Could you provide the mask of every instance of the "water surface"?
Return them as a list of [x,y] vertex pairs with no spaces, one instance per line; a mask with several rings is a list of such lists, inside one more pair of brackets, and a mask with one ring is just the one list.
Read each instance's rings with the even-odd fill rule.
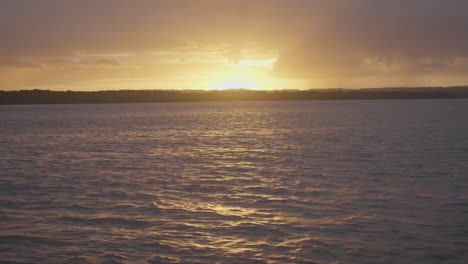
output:
[[9,263],[337,263],[467,263],[468,256],[468,100],[396,100],[388,101],[270,102],[74,105],[0,106],[0,262]]

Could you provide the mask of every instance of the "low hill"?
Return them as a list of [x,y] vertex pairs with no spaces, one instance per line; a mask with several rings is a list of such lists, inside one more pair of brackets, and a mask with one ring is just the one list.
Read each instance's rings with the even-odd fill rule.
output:
[[189,90],[144,90],[90,91],[61,91],[37,90],[0,91],[0,104],[4,105],[23,104],[76,104],[99,103],[140,103],[163,102],[196,102],[219,101],[276,101],[299,100],[360,100],[383,99],[424,99],[447,98],[468,98],[468,87],[437,87],[423,88],[386,88],[364,89],[340,89],[318,90],[285,90],[263,91],[245,90],[241,89],[235,90],[215,90],[211,91]]

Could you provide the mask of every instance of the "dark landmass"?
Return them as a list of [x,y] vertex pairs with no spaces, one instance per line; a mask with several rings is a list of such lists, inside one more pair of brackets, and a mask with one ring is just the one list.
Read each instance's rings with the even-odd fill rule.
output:
[[214,90],[210,91],[190,90],[129,90],[107,91],[61,91],[39,90],[0,91],[0,105],[27,104],[77,104],[100,103],[140,103],[163,102],[198,102],[221,101],[287,101],[310,100],[360,100],[383,99],[425,99],[448,98],[468,98],[468,87],[459,87],[384,88],[366,89],[339,89],[317,90],[285,90],[263,91],[245,90],[241,89],[235,90]]

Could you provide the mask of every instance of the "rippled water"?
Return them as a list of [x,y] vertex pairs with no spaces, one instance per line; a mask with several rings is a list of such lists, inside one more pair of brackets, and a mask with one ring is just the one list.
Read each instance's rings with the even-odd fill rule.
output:
[[0,206],[0,262],[31,263],[354,263],[468,263],[468,100],[400,100],[394,101],[266,102],[158,104],[12,106],[0,106]]

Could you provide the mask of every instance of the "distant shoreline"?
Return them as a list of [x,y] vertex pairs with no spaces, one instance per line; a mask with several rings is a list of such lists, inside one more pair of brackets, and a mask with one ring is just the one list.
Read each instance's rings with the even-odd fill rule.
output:
[[169,102],[217,102],[240,101],[298,101],[321,100],[371,100],[394,99],[437,99],[468,98],[468,86],[453,87],[387,88],[359,89],[341,89],[319,90],[274,90],[268,91],[246,90],[241,89],[235,90],[127,90],[93,91],[61,91],[39,90],[0,91],[0,105],[52,104],[88,104],[111,103],[146,103]]

